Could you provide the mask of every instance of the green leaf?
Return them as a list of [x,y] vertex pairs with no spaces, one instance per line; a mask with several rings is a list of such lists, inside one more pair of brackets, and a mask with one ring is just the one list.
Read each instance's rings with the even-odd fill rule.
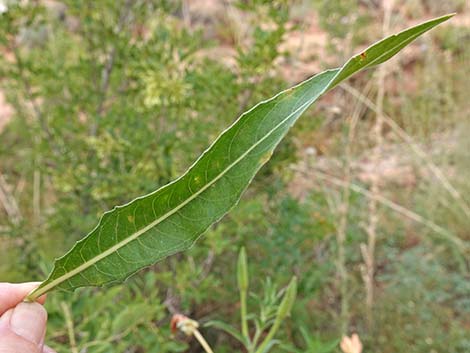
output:
[[291,310],[296,298],[297,292],[297,278],[294,276],[291,280],[287,288],[282,301],[278,309],[275,321],[282,321],[290,314]]
[[218,320],[212,320],[203,325],[206,327],[214,327],[223,331],[224,331],[240,342],[245,345],[249,344],[248,343],[236,329],[230,325]]
[[303,112],[323,94],[358,71],[384,62],[420,35],[453,16],[447,15],[429,21],[382,40],[349,60],[343,67],[326,71],[312,77],[296,86],[282,92],[270,99],[260,103],[245,113],[220,135],[217,139],[180,178],[147,195],[138,198],[125,205],[116,207],[103,215],[96,228],[62,257],[56,260],[51,274],[27,299],[32,300],[54,288],[69,290],[84,286],[96,286],[122,281],[137,271],[175,253],[188,249],[212,224],[222,218],[237,202],[259,169],[269,160],[274,149]]

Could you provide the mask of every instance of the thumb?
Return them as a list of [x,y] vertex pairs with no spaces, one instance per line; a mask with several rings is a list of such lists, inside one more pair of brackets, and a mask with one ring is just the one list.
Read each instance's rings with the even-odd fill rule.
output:
[[44,308],[39,303],[20,303],[15,308],[11,309],[4,313],[0,319],[0,353],[11,353],[15,352],[28,353],[33,353],[42,352],[46,327],[47,314]]

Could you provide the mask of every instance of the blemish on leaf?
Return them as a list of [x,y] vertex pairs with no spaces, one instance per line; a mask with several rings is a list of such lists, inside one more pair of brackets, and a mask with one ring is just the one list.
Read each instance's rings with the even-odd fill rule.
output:
[[367,53],[366,52],[362,52],[360,55],[360,57],[361,61],[366,59],[367,57]]
[[273,151],[271,150],[262,155],[259,161],[261,165],[263,165],[267,162],[268,162],[271,157],[273,153]]
[[128,215],[127,218],[130,223],[134,223],[134,216]]
[[284,91],[284,98],[290,98],[294,96],[295,94],[294,86],[289,88]]

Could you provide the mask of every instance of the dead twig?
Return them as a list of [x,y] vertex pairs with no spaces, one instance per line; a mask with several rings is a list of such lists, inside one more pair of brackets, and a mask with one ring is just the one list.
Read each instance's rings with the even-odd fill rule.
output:
[[[366,297],[366,317],[369,330],[372,326],[373,316],[374,285],[375,263],[375,251],[377,239],[377,231],[379,219],[378,212],[378,202],[376,197],[368,199],[369,219],[367,226],[365,227],[367,235],[367,244],[361,244],[361,252],[363,257],[364,263],[362,270],[362,277],[365,285]],[[383,106],[385,94],[385,87],[384,82],[386,75],[386,65],[381,65],[378,70],[376,106],[377,106],[376,117],[374,127],[375,147],[373,151],[372,160],[377,167],[380,163],[381,157],[381,147],[383,144],[383,139],[382,132],[384,123],[383,112]],[[393,7],[393,0],[383,2],[384,10],[383,35],[387,36],[389,31],[391,14]],[[376,174],[372,179],[370,191],[375,196],[380,194],[378,178]]]
[[[106,101],[108,93],[110,83],[110,79],[112,71],[113,70],[117,51],[116,46],[113,46],[110,50],[107,57],[106,62],[103,68],[101,76],[100,94],[101,96],[97,108],[97,118],[101,117],[104,111],[104,105]],[[132,0],[126,0],[120,14],[116,29],[116,33],[120,33],[123,29],[130,15],[133,2]],[[97,132],[98,126],[97,119],[90,125],[90,135],[95,136]]]
[[2,173],[0,171],[0,202],[5,210],[10,220],[13,225],[18,226],[23,218],[19,208],[16,200],[11,192],[9,187]]
[[351,178],[351,163],[353,142],[355,137],[356,127],[364,105],[357,99],[353,112],[349,121],[349,127],[344,156],[344,173],[345,183],[339,207],[339,214],[340,216],[337,228],[336,238],[338,247],[337,254],[337,271],[340,283],[341,309],[341,329],[343,334],[345,334],[349,325],[348,274],[346,267],[346,251],[345,247],[348,222],[350,191],[349,185]]

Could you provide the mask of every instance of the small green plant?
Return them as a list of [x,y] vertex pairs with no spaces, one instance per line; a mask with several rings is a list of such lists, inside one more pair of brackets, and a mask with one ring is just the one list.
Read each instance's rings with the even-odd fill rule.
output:
[[[271,350],[277,344],[281,342],[274,338],[282,324],[290,313],[296,297],[297,289],[297,278],[293,277],[285,290],[278,291],[269,279],[265,282],[263,298],[256,297],[260,305],[260,311],[259,315],[249,314],[247,308],[247,296],[249,287],[248,268],[245,248],[241,248],[239,255],[237,270],[237,275],[240,300],[241,332],[227,323],[220,321],[211,321],[205,326],[219,328],[227,333],[240,342],[248,353],[265,353]],[[254,327],[252,336],[250,333],[249,325],[250,321]]]

